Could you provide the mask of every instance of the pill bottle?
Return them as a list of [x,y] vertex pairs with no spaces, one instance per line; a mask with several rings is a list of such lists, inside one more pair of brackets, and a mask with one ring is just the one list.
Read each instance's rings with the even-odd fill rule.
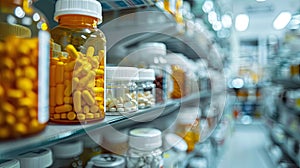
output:
[[0,167],[3,168],[20,168],[20,162],[18,160],[14,159],[10,159],[6,160],[0,160]]
[[126,160],[127,160],[127,168],[145,167],[158,168],[162,168],[163,166],[163,159],[162,142],[161,131],[157,129],[151,128],[136,128],[129,131],[129,147]]
[[50,167],[53,168],[69,167],[76,168],[81,168],[83,167],[83,163],[81,159],[80,158],[80,154],[82,154],[83,150],[83,142],[81,141],[70,141],[68,142],[60,143],[53,146],[52,147],[54,161],[52,166]]
[[103,153],[103,150],[100,145],[101,145],[102,141],[102,136],[99,134],[93,134],[91,138],[91,132],[90,132],[79,139],[83,140],[83,151],[80,156],[80,160],[82,160],[82,164],[84,168],[87,164],[87,163],[91,158],[100,154]]
[[33,0],[1,0],[0,3],[0,56],[0,100],[0,140],[18,138],[38,133],[44,129],[49,119],[48,108],[48,103],[49,99],[48,95],[49,59],[49,51],[50,35],[47,31],[48,27],[47,23],[43,15],[31,6]]
[[50,121],[63,124],[75,124],[80,123],[84,124],[90,122],[102,120],[105,116],[104,102],[105,100],[104,92],[105,88],[105,68],[106,40],[104,34],[96,26],[102,22],[102,8],[100,2],[95,0],[58,0],[55,7],[54,20],[58,21],[58,25],[51,30],[51,37],[53,40],[51,44],[50,77]]
[[188,146],[187,152],[190,152],[194,150],[195,146],[200,140],[200,124],[199,119],[196,113],[193,113],[191,112],[196,109],[192,108],[186,108],[185,111],[181,111],[180,114],[179,114],[175,124],[175,133],[181,137],[185,140]]
[[96,156],[91,159],[88,163],[86,167],[87,168],[125,168],[125,158],[123,156],[112,154],[103,154]]
[[23,168],[46,168],[52,165],[53,161],[52,155],[52,151],[51,150],[47,148],[42,148],[44,149],[38,149],[28,152],[18,155],[17,158],[20,162],[20,167]]
[[186,158],[186,153],[188,148],[187,144],[184,139],[183,139],[179,136],[173,133],[168,133],[164,135],[163,140],[164,153],[163,157],[164,161],[164,168],[176,168],[183,167],[183,163]]
[[185,63],[184,57],[182,54],[178,53],[170,53],[165,57],[167,61],[167,63],[170,67],[168,73],[171,77],[171,80],[168,81],[169,85],[170,85],[168,93],[170,98],[175,99],[181,98],[186,96],[188,91],[187,87],[189,87],[187,79],[187,69]]
[[153,83],[155,79],[155,73],[153,69],[139,69],[139,79],[136,83],[138,88],[138,93],[137,97],[138,103],[138,108],[141,109],[148,108],[154,105],[155,103],[155,84]]
[[137,95],[137,88],[136,81],[138,81],[138,68],[132,67],[107,67],[106,70],[107,75],[106,76],[106,114],[109,115],[115,115],[126,114],[137,111],[138,110]]

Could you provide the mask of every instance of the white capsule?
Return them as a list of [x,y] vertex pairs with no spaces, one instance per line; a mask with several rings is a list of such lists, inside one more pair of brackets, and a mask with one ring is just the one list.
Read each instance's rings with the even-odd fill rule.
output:
[[118,110],[115,108],[109,108],[109,111],[112,112],[116,112]]
[[117,111],[120,112],[124,112],[126,110],[123,108],[117,108]]

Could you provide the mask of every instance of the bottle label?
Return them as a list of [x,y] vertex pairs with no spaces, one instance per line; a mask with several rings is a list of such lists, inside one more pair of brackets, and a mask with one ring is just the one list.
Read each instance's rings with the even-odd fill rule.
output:
[[49,119],[49,63],[50,45],[49,43],[50,39],[50,35],[48,32],[44,31],[40,31],[38,36],[39,40],[39,47],[38,68],[38,103],[39,101],[38,110],[38,121],[42,124],[46,123]]

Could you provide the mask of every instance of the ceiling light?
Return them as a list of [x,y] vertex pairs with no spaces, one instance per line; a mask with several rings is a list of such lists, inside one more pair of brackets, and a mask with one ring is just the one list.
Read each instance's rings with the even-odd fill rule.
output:
[[230,15],[226,14],[222,16],[221,21],[224,28],[230,28],[232,25],[232,19]]
[[258,2],[263,2],[267,0],[265,0],[255,0]]
[[236,16],[235,21],[235,27],[237,31],[243,31],[247,30],[249,23],[249,16],[245,14],[240,14]]
[[206,13],[211,12],[209,11],[213,10],[213,8],[214,6],[212,1],[208,0],[206,1],[205,1],[202,7],[202,10]]
[[286,27],[290,20],[291,20],[292,16],[290,12],[281,12],[275,19],[273,22],[273,27],[278,30],[280,30]]

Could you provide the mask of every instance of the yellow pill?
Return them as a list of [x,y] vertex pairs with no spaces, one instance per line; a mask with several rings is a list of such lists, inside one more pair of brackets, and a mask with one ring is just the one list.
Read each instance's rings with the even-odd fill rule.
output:
[[56,87],[50,87],[50,103],[49,101],[50,106],[56,106]]
[[93,89],[95,86],[95,78],[92,78],[89,82],[87,86],[88,89],[93,90]]
[[67,119],[67,113],[61,113],[61,119]]
[[50,63],[55,65],[56,64],[59,62],[59,58],[53,57],[50,59]]
[[33,84],[31,80],[27,78],[21,78],[17,79],[16,85],[18,89],[26,91],[34,89],[33,88]]
[[37,118],[37,112],[38,114],[37,109],[33,108],[34,109],[30,109],[29,112],[29,116],[32,118]]
[[16,116],[19,118],[21,118],[26,116],[28,111],[27,108],[20,108],[16,110]]
[[15,71],[15,77],[18,78],[25,76],[24,75],[24,71],[20,68],[16,68]]
[[79,81],[79,86],[82,87],[86,86],[91,80],[95,78],[95,72],[91,71],[88,73],[88,74]]
[[24,92],[22,90],[12,89],[8,89],[7,92],[7,96],[10,98],[22,98],[24,96]]
[[75,69],[74,68],[76,61],[74,60],[70,62],[66,64],[65,63],[64,70],[67,71],[71,72]]
[[78,58],[79,56],[79,54],[73,45],[69,44],[67,45],[65,50],[67,51],[71,58],[72,57],[74,59]]
[[[59,60],[63,62],[67,62],[68,59],[64,56],[60,55],[59,58]],[[60,54],[62,54],[61,52]]]
[[99,113],[95,113],[94,116],[96,119],[100,118],[101,116],[101,114]]
[[37,101],[38,95],[33,91],[26,91],[26,93],[25,93],[27,97],[35,101],[36,99]]
[[94,87],[93,90],[95,93],[103,93],[104,92],[104,88],[100,87]]
[[15,128],[15,131],[21,134],[26,134],[28,130],[25,124],[21,123],[17,123],[14,128]]
[[71,96],[72,92],[72,87],[70,83],[68,86],[67,84],[64,92],[64,96],[67,97]]
[[59,120],[60,118],[60,114],[54,114],[53,117],[55,120]]
[[97,87],[103,87],[104,85],[104,84],[103,80],[97,79],[96,82],[95,82]]
[[98,112],[99,108],[97,105],[92,105],[94,106],[91,106],[90,110],[93,114],[94,113]]
[[33,107],[37,106],[37,102],[36,101],[32,101],[30,98],[26,97],[24,98],[18,99],[18,102],[19,106],[30,107],[32,107],[35,106]]
[[95,101],[93,97],[88,90],[84,90],[82,93],[82,96],[86,103],[91,106],[92,105],[96,102]]
[[20,54],[28,55],[30,52],[31,48],[29,46],[28,48],[28,43],[23,43],[25,42],[21,43],[17,49],[18,49],[18,52],[22,53]]
[[95,51],[94,47],[90,46],[89,46],[86,53],[86,56],[91,57],[94,55],[94,51]]
[[9,69],[13,69],[15,67],[15,63],[14,62],[11,58],[7,57],[5,57],[1,59],[1,64],[0,62],[1,67],[3,67],[4,69],[4,67]]
[[15,107],[11,104],[7,102],[6,102],[2,103],[2,104],[0,108],[2,108],[3,111],[9,113],[14,113],[15,111]]
[[57,106],[55,107],[55,111],[56,113],[60,113],[72,111],[72,106],[68,104],[64,104],[66,105]]
[[93,68],[98,68],[99,66],[99,60],[98,62],[97,58],[93,57],[90,59],[90,62]]
[[32,66],[28,66],[24,68],[25,77],[26,77],[30,79],[32,79],[32,80],[37,78],[37,73],[36,69]]
[[26,57],[22,57],[18,59],[17,62],[19,66],[26,66],[30,65],[31,61],[30,58]]
[[90,110],[89,106],[85,105],[83,108],[83,112],[85,113],[89,113],[90,111]]
[[62,84],[64,81],[64,63],[62,62],[58,62],[56,68],[56,73],[55,71],[56,79],[56,83],[58,84]]
[[78,120],[85,120],[86,119],[86,115],[82,113],[78,113],[77,116]]
[[89,119],[94,119],[94,114],[92,113],[86,113],[86,118]]
[[50,68],[50,86],[55,86],[56,84],[56,74],[55,76],[56,70],[56,65],[51,65]]
[[69,112],[67,115],[67,119],[70,120],[75,120],[76,118],[76,113],[74,112]]
[[58,84],[56,88],[56,95],[55,93],[56,103],[58,105],[62,105],[64,101],[63,102],[64,94],[64,85],[62,84]]
[[81,100],[81,92],[79,91],[75,91],[73,95],[73,101],[74,107],[74,111],[78,113],[81,112],[82,108],[81,105],[82,107]]
[[92,65],[90,63],[86,62],[84,62],[84,65],[82,65],[83,70],[90,71],[92,69]]
[[6,123],[10,125],[14,125],[16,123],[16,119],[14,115],[10,114],[9,113],[6,117]]
[[64,97],[64,103],[67,104],[72,104],[73,102],[73,98],[71,97]]
[[97,69],[95,70],[96,76],[100,76],[104,75],[104,71],[100,69]]

